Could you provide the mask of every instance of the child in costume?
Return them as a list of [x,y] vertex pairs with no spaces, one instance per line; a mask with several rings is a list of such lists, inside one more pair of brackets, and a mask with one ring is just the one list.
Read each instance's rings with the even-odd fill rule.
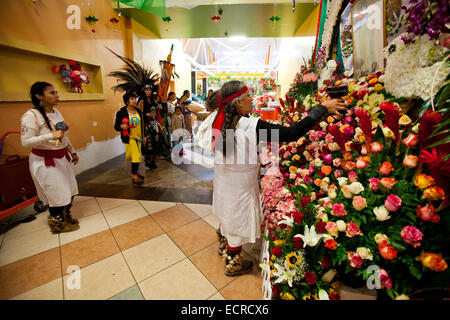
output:
[[26,148],[32,148],[29,158],[29,169],[40,200],[45,204],[49,204],[49,212],[48,223],[52,233],[60,233],[73,231],[79,229],[79,221],[71,217],[70,210],[74,195],[78,194],[77,184],[71,162],[78,163],[79,159],[65,132],[67,128],[62,115],[54,106],[58,104],[59,98],[56,90],[51,84],[44,82],[36,82],[31,86],[30,93],[34,108],[27,111],[21,118],[21,143]]
[[142,160],[142,144],[145,144],[142,120],[143,119],[141,110],[136,108],[137,102],[135,94],[128,92],[124,94],[123,99],[125,106],[123,107],[116,113],[116,117],[114,129],[121,133],[121,140],[125,145],[126,161],[131,163],[131,175],[133,183],[139,185],[144,183],[144,177],[138,174],[139,165]]
[[248,115],[252,110],[252,99],[247,88],[242,81],[231,81],[224,84],[216,95],[212,95],[208,100],[207,106],[214,111],[200,125],[196,138],[201,148],[214,152],[213,213],[219,218],[220,226],[218,233],[220,244],[219,251],[225,262],[225,276],[236,276],[250,271],[253,265],[253,261],[243,260],[241,253],[242,245],[249,243],[255,243],[260,236],[261,207],[258,182],[260,165],[257,153],[257,146],[260,141],[271,141],[275,129],[278,134],[280,142],[296,141],[311,129],[329,113],[337,113],[345,108],[345,103],[337,100],[328,100],[310,109],[308,116],[289,127],[269,123]]

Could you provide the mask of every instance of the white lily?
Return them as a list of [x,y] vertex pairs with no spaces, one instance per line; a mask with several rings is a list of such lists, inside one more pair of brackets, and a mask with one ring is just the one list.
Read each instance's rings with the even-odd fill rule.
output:
[[296,270],[295,269],[291,269],[287,264],[287,262],[285,262],[284,267],[276,263],[275,262],[274,266],[276,269],[276,271],[273,271],[273,275],[278,278],[273,282],[276,283],[280,283],[286,281],[287,281],[289,286],[292,287],[293,279],[296,274]]
[[285,219],[283,220],[278,222],[278,225],[284,224],[290,227],[293,227],[294,219],[285,215],[281,217]]
[[300,237],[303,241],[303,246],[305,249],[306,245],[308,245],[312,247],[316,246],[321,239],[323,238],[327,238],[330,236],[327,234],[317,234],[315,228],[316,227],[312,225],[310,229],[307,225],[305,228],[304,235],[298,234],[293,237]]

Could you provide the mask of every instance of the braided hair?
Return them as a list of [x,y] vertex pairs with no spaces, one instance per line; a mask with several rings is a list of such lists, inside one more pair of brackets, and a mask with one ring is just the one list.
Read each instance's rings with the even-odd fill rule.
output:
[[[242,94],[242,95],[230,101],[223,104],[222,105],[225,115],[224,122],[222,127],[223,153],[225,156],[226,152],[226,129],[235,129],[237,124],[242,116],[239,113],[236,105],[236,101],[242,99],[245,93]],[[241,90],[245,86],[245,82],[235,80],[225,83],[218,92],[219,95],[220,93],[221,101]],[[208,105],[211,110],[215,110],[219,107],[218,103],[217,94],[213,94],[208,100]]]
[[52,86],[50,83],[44,82],[36,82],[31,86],[30,90],[30,94],[32,103],[34,105],[34,109],[37,109],[42,115],[44,119],[46,124],[51,131],[52,129],[50,123],[45,111],[45,107],[41,105],[41,100],[35,95],[44,95],[44,91],[47,87]]

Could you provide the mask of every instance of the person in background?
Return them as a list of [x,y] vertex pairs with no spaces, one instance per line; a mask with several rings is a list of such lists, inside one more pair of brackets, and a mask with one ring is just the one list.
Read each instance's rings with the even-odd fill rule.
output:
[[189,108],[189,104],[193,101],[189,100],[190,96],[190,91],[186,89],[183,93],[183,95],[180,99],[180,107],[182,108],[182,112],[185,120],[185,123],[187,131],[192,135],[192,113],[190,109]]
[[71,162],[76,165],[80,160],[65,132],[69,130],[59,110],[55,108],[59,101],[58,93],[50,83],[44,82],[36,82],[31,87],[30,92],[33,108],[27,111],[21,118],[21,142],[24,148],[32,148],[29,158],[29,169],[36,188],[38,197],[44,204],[48,204],[49,210],[48,224],[53,234],[69,232],[79,229],[79,222],[71,216],[70,209],[74,195],[78,194],[78,188]]
[[209,97],[210,99],[210,97],[214,92],[214,90],[213,89],[209,89],[208,92],[207,96],[205,100],[205,103]]
[[[338,110],[346,110],[345,101],[336,99],[327,100],[309,110],[308,116],[289,127],[270,123],[254,117],[249,117],[252,107],[252,99],[246,85],[240,81],[229,81],[223,85],[215,97],[207,100],[210,108],[215,110],[201,124],[197,134],[196,139],[200,147],[209,151],[214,151],[213,208],[213,213],[219,218],[220,226],[217,232],[219,237],[219,251],[225,263],[225,276],[236,276],[250,271],[253,265],[252,261],[244,260],[241,254],[242,245],[249,243],[255,243],[260,234],[261,205],[258,182],[260,165],[257,154],[257,146],[260,141],[271,141],[273,131],[278,131],[279,142],[285,142],[296,141],[310,130],[328,114],[339,114]],[[247,160],[242,163],[234,161],[236,155]],[[232,148],[227,148],[230,143]]]
[[175,113],[172,118],[172,152],[178,152],[179,156],[183,156],[184,152],[183,147],[183,136],[185,128],[184,116],[183,118],[181,107],[177,106],[176,108],[175,106]]
[[147,142],[143,132],[143,128],[142,119],[143,121],[142,112],[137,107],[137,103],[136,94],[128,92],[123,95],[123,100],[125,104],[116,114],[114,129],[121,133],[121,140],[125,145],[126,161],[131,163],[131,172],[132,182],[135,184],[140,185],[144,183],[144,177],[138,174],[139,165],[142,160],[142,144]]
[[145,115],[144,129],[144,133],[146,138],[146,143],[144,147],[145,161],[145,166],[150,169],[156,169],[157,167],[155,160],[157,155],[161,154],[162,145],[161,136],[159,129],[160,124],[156,121],[156,108],[152,106]]
[[167,102],[167,114],[168,128],[171,128],[171,120],[172,116],[175,112],[176,101],[177,99],[175,92],[169,92]]

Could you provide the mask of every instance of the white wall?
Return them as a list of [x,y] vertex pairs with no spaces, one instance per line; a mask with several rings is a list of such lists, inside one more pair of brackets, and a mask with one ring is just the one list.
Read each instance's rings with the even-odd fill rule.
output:
[[182,42],[176,39],[142,39],[134,33],[133,37],[134,53],[134,57],[136,61],[143,64],[147,68],[151,68],[155,73],[160,74],[160,67],[159,60],[165,60],[170,51],[171,44],[174,44],[174,50],[172,54],[172,63],[175,64],[175,72],[178,74],[179,78],[175,78],[175,90],[177,97],[181,97],[184,90],[191,90],[191,65],[184,57]]
[[315,43],[315,37],[293,37],[291,38],[281,38],[280,48],[279,50],[280,62],[278,68],[278,78],[281,89],[281,93],[280,97],[284,99],[285,95],[289,89],[295,77],[296,73],[298,73],[303,62],[303,57],[307,58],[311,57],[313,48]]

